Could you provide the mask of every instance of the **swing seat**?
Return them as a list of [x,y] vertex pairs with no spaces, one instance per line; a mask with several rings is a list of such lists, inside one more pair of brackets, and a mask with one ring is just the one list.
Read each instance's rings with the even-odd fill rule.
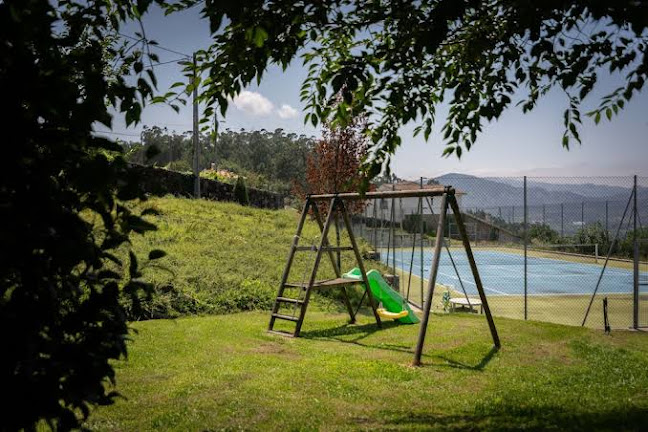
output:
[[378,307],[377,312],[380,317],[384,319],[390,319],[395,320],[406,317],[410,313],[406,310],[403,310],[399,312],[395,313],[394,312],[390,312],[383,308],[379,308]]

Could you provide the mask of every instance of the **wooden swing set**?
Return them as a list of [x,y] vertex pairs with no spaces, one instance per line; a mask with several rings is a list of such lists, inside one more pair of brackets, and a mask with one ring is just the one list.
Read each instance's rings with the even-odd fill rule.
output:
[[[347,292],[348,287],[359,284],[364,288],[364,294],[368,299],[378,328],[382,327],[381,319],[378,312],[378,305],[369,288],[369,283],[362,258],[352,228],[345,201],[377,199],[441,197],[441,203],[433,259],[428,281],[428,288],[423,308],[423,314],[413,364],[420,365],[438,270],[448,206],[452,209],[456,223],[467,257],[495,347],[500,348],[500,342],[474,258],[467,233],[453,188],[449,186],[416,190],[357,193],[342,193],[311,195],[307,197],[290,249],[270,319],[268,331],[288,336],[299,337],[311,295],[314,289],[323,289],[336,288],[341,290],[344,303],[349,314],[351,323],[355,323],[355,318],[360,306],[354,311]],[[299,251],[312,251],[316,253],[313,266],[308,279],[301,282],[287,282],[295,255]],[[343,277],[334,253],[352,249],[361,275],[361,280]],[[300,246],[299,242],[306,219],[311,210],[321,232],[319,246]],[[339,214],[350,238],[350,246],[331,245],[328,240],[328,233],[335,218]],[[328,255],[336,276],[332,279],[316,280],[323,253]],[[294,332],[278,331],[274,329],[277,319],[295,323]],[[317,203],[329,201],[325,222],[323,222]],[[297,297],[286,297],[286,289],[297,289]],[[286,314],[281,311],[282,306],[292,307],[293,314]]]

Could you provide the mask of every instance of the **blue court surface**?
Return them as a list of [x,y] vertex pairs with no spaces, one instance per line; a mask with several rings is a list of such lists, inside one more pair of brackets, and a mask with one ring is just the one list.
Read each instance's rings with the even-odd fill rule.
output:
[[[527,264],[527,283],[529,295],[559,295],[592,294],[603,267],[604,258],[600,258],[598,264],[573,262],[565,260],[533,257],[529,256]],[[473,251],[481,279],[487,295],[519,295],[524,293],[524,258],[522,254],[506,251],[477,249]],[[631,269],[620,269],[607,266],[597,293],[602,294],[631,294],[633,290],[633,273]],[[465,252],[461,250],[451,250],[451,254],[462,282],[468,294],[477,294],[476,287]],[[457,290],[461,290],[459,279],[446,250],[441,255],[437,279],[437,283],[453,286]],[[415,276],[420,276],[421,272],[420,250],[416,249],[411,267],[411,251],[397,250],[395,254],[395,266],[407,272],[411,270]],[[429,276],[433,253],[428,249],[423,256],[423,273],[426,280]],[[387,249],[381,249],[381,262],[387,263]],[[648,273],[642,272],[639,277],[642,282],[648,280]],[[648,292],[647,286],[640,286],[642,293]],[[401,286],[407,286],[407,280],[401,280]],[[392,266],[393,254],[390,254],[389,265]]]

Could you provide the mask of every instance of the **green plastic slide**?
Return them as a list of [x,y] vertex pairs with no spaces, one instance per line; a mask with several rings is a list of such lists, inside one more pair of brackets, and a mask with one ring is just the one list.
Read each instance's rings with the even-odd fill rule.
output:
[[[414,324],[419,322],[419,318],[415,314],[409,306],[406,300],[385,281],[378,270],[372,269],[367,272],[367,276],[372,294],[377,301],[382,303],[383,307],[389,312],[397,313],[404,310],[408,311],[408,315],[396,321],[407,324]],[[363,280],[359,268],[355,268],[342,276],[345,278]]]

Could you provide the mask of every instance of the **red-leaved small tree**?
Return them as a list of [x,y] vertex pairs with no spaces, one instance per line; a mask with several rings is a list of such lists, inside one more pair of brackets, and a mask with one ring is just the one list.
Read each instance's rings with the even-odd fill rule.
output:
[[[358,192],[366,178],[360,169],[361,163],[369,148],[369,144],[362,132],[366,120],[362,118],[356,118],[346,128],[333,128],[326,126],[323,132],[323,138],[318,141],[306,162],[306,178],[303,184],[295,182],[294,193],[301,198],[305,199],[308,194],[319,194],[341,192]],[[352,213],[358,213],[364,210],[366,202],[358,200],[346,202],[347,210]],[[317,205],[324,218],[328,211],[328,202],[322,202]]]

